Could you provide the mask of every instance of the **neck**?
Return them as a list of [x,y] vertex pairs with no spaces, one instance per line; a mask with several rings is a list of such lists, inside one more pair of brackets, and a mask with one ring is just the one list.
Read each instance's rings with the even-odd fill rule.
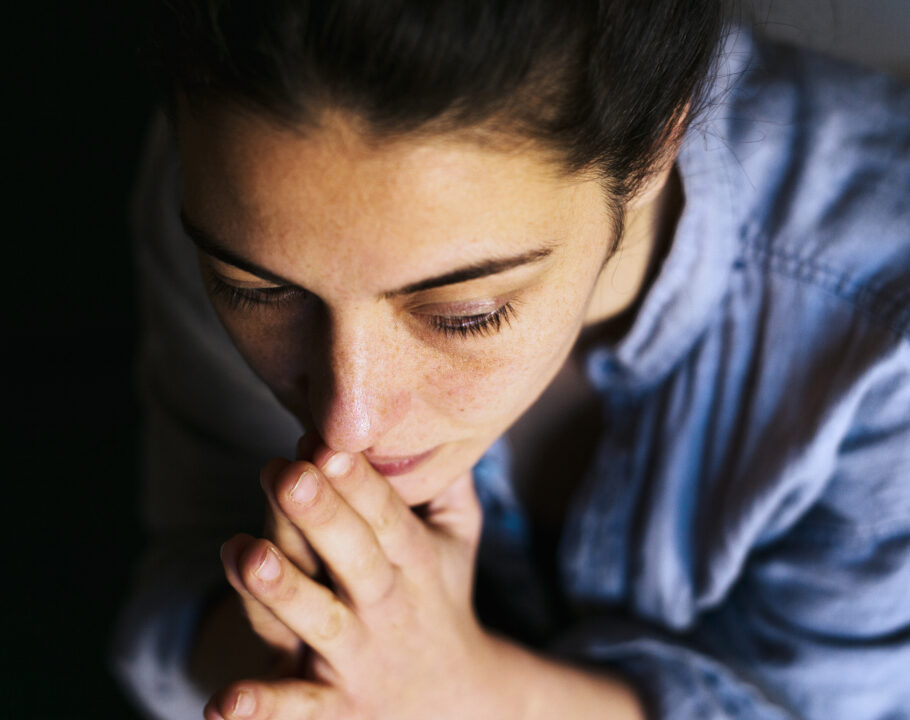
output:
[[674,165],[655,180],[646,196],[629,210],[626,219],[625,231],[619,247],[605,265],[594,287],[585,321],[585,336],[596,335],[598,339],[618,340],[630,327],[641,303],[656,278],[661,264],[669,249],[684,202],[683,187]]

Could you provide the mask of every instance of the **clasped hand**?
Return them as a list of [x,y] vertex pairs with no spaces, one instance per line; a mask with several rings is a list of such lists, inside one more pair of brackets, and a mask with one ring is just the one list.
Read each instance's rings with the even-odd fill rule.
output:
[[[286,659],[286,671],[306,648],[306,670],[276,678],[242,680],[216,693],[205,709],[206,720],[301,718],[324,720],[422,720],[429,718],[497,717],[494,700],[496,677],[495,641],[478,624],[471,605],[474,566],[482,515],[469,472],[455,482],[418,517],[362,455],[335,454],[322,445],[309,455],[313,462],[272,460],[260,476],[271,508],[270,540],[240,534],[224,544],[222,558],[228,580],[240,595],[254,630]],[[324,584],[312,578],[320,561],[328,579]]]

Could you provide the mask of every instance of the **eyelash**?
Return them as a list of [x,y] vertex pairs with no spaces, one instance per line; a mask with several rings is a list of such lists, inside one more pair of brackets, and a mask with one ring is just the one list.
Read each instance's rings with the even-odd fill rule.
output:
[[239,288],[224,281],[213,273],[209,273],[209,279],[212,296],[224,301],[230,309],[242,312],[248,312],[264,306],[279,307],[290,299],[306,297],[307,293],[299,288],[289,287],[260,288],[256,289]]
[[429,316],[431,327],[448,338],[457,334],[463,337],[474,336],[478,337],[492,335],[501,331],[503,323],[510,327],[511,321],[515,316],[515,308],[513,302],[507,302],[495,311],[486,314],[456,317],[433,315]]
[[[501,331],[503,324],[510,327],[515,315],[515,307],[513,302],[508,302],[492,312],[478,315],[461,316],[427,315],[430,328],[446,337],[458,335],[463,338],[489,336]],[[230,309],[242,312],[247,312],[267,306],[278,307],[290,299],[306,296],[306,292],[298,288],[284,287],[249,289],[239,288],[224,281],[212,272],[209,276],[212,297],[222,299]]]

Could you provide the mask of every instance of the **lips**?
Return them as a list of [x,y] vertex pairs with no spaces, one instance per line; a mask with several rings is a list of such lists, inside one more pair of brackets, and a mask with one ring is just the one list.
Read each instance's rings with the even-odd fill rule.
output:
[[401,475],[411,472],[424,463],[435,452],[436,447],[423,453],[411,456],[393,457],[367,456],[367,460],[376,471],[387,477]]

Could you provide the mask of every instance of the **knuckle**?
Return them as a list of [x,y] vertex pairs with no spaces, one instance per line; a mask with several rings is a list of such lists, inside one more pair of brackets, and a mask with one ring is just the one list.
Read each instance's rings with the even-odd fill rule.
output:
[[374,526],[378,535],[383,536],[389,535],[397,528],[400,523],[400,519],[399,514],[388,507],[384,507],[376,516],[374,522]]
[[369,537],[365,542],[359,544],[363,549],[356,553],[351,564],[350,572],[356,576],[362,576],[373,573],[384,565],[385,555],[376,541]]
[[322,642],[330,642],[338,639],[350,622],[350,612],[346,606],[334,596],[330,601],[320,620],[316,625],[314,629],[315,636]]
[[323,699],[319,691],[315,687],[307,686],[301,691],[297,704],[300,710],[305,713],[304,717],[311,717],[311,714],[316,712],[323,706]]
[[398,573],[394,567],[387,565],[379,572],[373,571],[369,581],[360,584],[353,599],[359,609],[373,609],[385,605],[394,594],[398,586]]
[[339,512],[341,505],[339,498],[333,493],[329,492],[319,492],[313,506],[307,509],[309,514],[309,522],[315,526],[323,526],[329,524],[335,519]]
[[394,570],[394,568],[390,568],[390,571],[382,578],[375,583],[372,589],[372,595],[369,599],[368,604],[373,607],[386,605],[391,598],[395,595],[399,584],[399,573]]
[[390,486],[386,486],[383,491],[383,497],[380,504],[380,510],[376,515],[374,523],[377,533],[385,535],[396,529],[400,524],[402,519],[400,509],[393,496],[393,491]]
[[280,582],[278,586],[272,589],[273,601],[278,604],[285,605],[292,605],[299,595],[299,589],[297,584],[292,582]]

